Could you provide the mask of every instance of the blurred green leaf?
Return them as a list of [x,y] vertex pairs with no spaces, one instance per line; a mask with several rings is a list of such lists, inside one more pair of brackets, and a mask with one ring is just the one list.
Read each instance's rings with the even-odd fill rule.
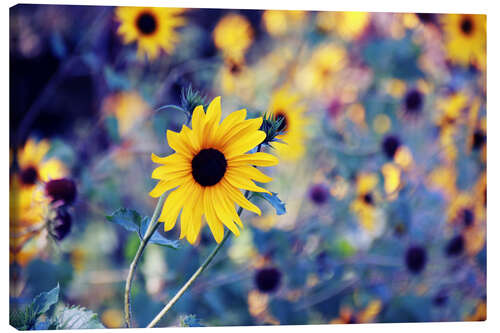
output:
[[34,310],[37,316],[38,316],[44,313],[49,310],[51,306],[57,303],[59,299],[59,284],[57,284],[57,286],[53,289],[48,292],[44,292],[35,297],[32,304]]
[[141,224],[141,217],[139,213],[134,210],[123,208],[121,208],[116,211],[110,216],[106,216],[106,219],[111,222],[119,225],[129,231],[134,231],[139,233]]
[[267,193],[262,193],[254,192],[253,195],[261,198],[267,201],[275,210],[277,215],[282,215],[286,213],[286,209],[285,205],[278,196],[276,192],[272,192],[271,191],[272,195],[270,195]]
[[[158,230],[156,230],[154,234],[150,237],[149,243],[151,243],[163,246],[169,247],[174,249],[178,249],[179,247],[179,242],[176,240],[170,240],[160,234]],[[142,219],[140,230],[139,233],[141,239],[143,239],[145,235],[146,231],[148,227],[150,218],[146,216]]]

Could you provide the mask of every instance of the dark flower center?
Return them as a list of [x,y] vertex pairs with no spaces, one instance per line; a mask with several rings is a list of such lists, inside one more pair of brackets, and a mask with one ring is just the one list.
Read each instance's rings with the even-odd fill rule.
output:
[[406,252],[405,259],[407,268],[411,273],[416,274],[420,273],[425,267],[427,260],[427,254],[425,249],[419,246],[411,246]]
[[407,112],[411,114],[417,114],[421,109],[423,102],[422,94],[417,90],[412,90],[406,95],[405,100],[405,104]]
[[485,133],[481,130],[476,130],[473,134],[473,140],[472,145],[473,149],[477,150],[483,147],[486,142],[486,137]]
[[321,184],[316,184],[318,185],[313,186],[310,191],[310,197],[313,202],[318,205],[322,205],[323,204],[328,200],[329,196],[328,188],[325,186]]
[[368,194],[365,194],[362,198],[365,203],[369,205],[373,205],[374,202],[373,197],[371,193],[366,193]]
[[390,136],[385,137],[382,143],[382,148],[387,157],[390,159],[394,158],[396,152],[400,145],[400,141],[398,137],[392,135]]
[[157,23],[156,19],[151,13],[145,12],[138,17],[136,21],[136,25],[140,32],[144,35],[150,35],[154,33],[156,31],[157,27]]
[[32,166],[30,166],[20,171],[20,176],[22,183],[27,185],[31,185],[35,184],[38,179],[38,172],[36,168]]
[[242,69],[241,66],[241,65],[236,62],[232,61],[229,66],[229,70],[231,74],[236,75],[240,73]]
[[421,22],[425,23],[429,23],[433,22],[435,18],[435,14],[429,13],[417,13],[417,15]]
[[284,112],[280,110],[276,112],[275,113],[275,118],[277,121],[281,119],[282,120],[281,123],[278,128],[279,133],[280,132],[285,131],[288,125],[287,120],[287,118]]
[[464,225],[467,227],[469,227],[473,225],[474,221],[474,212],[469,209],[464,209],[462,212],[462,216]]
[[200,185],[205,186],[212,186],[218,183],[223,177],[226,171],[227,167],[227,162],[225,157],[223,153],[218,150],[211,148],[202,150],[192,159],[192,174],[194,178]]
[[446,246],[445,251],[448,256],[455,256],[459,255],[463,252],[464,248],[464,239],[462,235],[458,235],[456,236],[450,240]]
[[460,24],[460,28],[462,32],[466,35],[470,35],[472,33],[473,29],[474,28],[473,23],[469,17],[464,17],[466,18],[463,18]]
[[261,269],[256,273],[255,278],[255,282],[258,289],[262,292],[266,293],[270,293],[274,291],[279,287],[281,280],[282,275],[280,271],[275,268],[271,267],[269,268],[265,268]]

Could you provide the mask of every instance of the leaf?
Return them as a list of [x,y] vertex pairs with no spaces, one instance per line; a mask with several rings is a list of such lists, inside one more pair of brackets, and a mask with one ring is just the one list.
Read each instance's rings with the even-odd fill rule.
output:
[[190,314],[181,319],[181,326],[184,327],[203,327],[205,326],[201,324],[199,320],[194,314]]
[[253,194],[264,199],[273,206],[273,207],[276,211],[277,216],[278,215],[282,215],[286,213],[286,210],[285,203],[283,203],[275,192],[270,192],[273,194],[271,195],[267,194],[269,193],[258,193],[256,192]]
[[[157,244],[163,246],[169,247],[174,249],[178,249],[179,247],[179,242],[175,240],[170,240],[160,234],[158,230],[156,230],[154,234],[150,237],[149,243]],[[146,216],[142,219],[139,235],[141,239],[143,239],[147,230],[149,223],[150,218]]]
[[120,208],[114,212],[111,216],[106,216],[106,219],[111,222],[119,225],[129,231],[134,231],[139,233],[141,224],[141,217],[139,213],[134,210],[124,208]]
[[74,307],[66,307],[57,314],[55,321],[55,325],[56,329],[105,329],[104,325],[100,321],[97,315],[93,312],[83,307],[76,306]]
[[37,317],[42,314],[49,310],[51,306],[57,303],[59,299],[59,283],[54,289],[53,289],[48,292],[44,292],[35,297],[31,305],[34,312]]

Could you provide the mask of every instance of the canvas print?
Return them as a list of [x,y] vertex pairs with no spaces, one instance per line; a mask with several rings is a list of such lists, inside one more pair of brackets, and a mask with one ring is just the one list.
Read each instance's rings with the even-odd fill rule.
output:
[[10,8],[10,311],[10,325],[20,330],[165,327],[390,323],[486,320],[486,142],[486,15],[461,13],[439,14],[428,13],[350,12],[45,5],[18,5]]

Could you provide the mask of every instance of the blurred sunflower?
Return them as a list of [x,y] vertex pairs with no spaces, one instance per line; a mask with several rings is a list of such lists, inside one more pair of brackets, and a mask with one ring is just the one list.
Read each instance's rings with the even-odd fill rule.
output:
[[372,231],[375,227],[374,221],[376,216],[375,197],[375,189],[378,183],[378,176],[374,173],[361,173],[358,177],[356,182],[357,198],[352,203],[350,208],[357,216],[361,225],[368,231]]
[[225,58],[228,58],[238,63],[244,60],[244,56],[246,51],[250,46],[253,40],[253,31],[251,26],[247,19],[244,16],[236,14],[229,14],[222,18],[217,24],[213,32],[213,37],[216,47],[222,51]]
[[116,18],[119,22],[118,34],[121,35],[125,44],[137,42],[138,46],[137,53],[139,57],[153,59],[157,58],[161,50],[171,53],[179,39],[176,29],[184,25],[185,19],[179,15],[183,13],[186,9],[178,8],[144,7],[118,7],[115,11]]
[[177,152],[166,157],[158,157],[152,153],[152,162],[164,164],[153,171],[152,178],[161,180],[149,194],[153,197],[159,197],[165,192],[175,188],[166,199],[159,221],[164,223],[165,231],[173,229],[181,209],[180,228],[181,226],[180,238],[186,238],[192,244],[196,241],[201,228],[203,214],[216,241],[221,242],[224,232],[224,225],[238,237],[239,230],[236,224],[243,228],[241,220],[234,207],[234,203],[260,215],[260,209],[245,198],[239,189],[270,193],[265,189],[258,186],[251,180],[266,183],[272,180],[253,166],[270,166],[278,164],[278,159],[270,154],[260,152],[245,154],[261,143],[267,134],[259,130],[263,118],[245,120],[247,110],[234,111],[221,122],[221,101],[219,96],[209,104],[206,115],[202,105],[195,108],[192,119],[192,130],[185,125],[180,132],[167,131],[168,144]]
[[294,10],[266,10],[262,16],[264,26],[270,35],[275,36],[281,36],[285,34],[292,29],[301,27],[308,13],[304,11]]
[[135,91],[124,91],[108,96],[104,101],[102,107],[103,112],[113,114],[116,118],[118,122],[118,130],[121,137],[129,134],[130,130],[146,116],[150,110],[149,106],[139,93]]
[[334,32],[339,35],[343,39],[349,41],[359,38],[363,33],[367,27],[370,21],[370,13],[366,12],[328,12],[318,12],[316,24],[321,31],[330,32]]
[[306,92],[319,94],[323,93],[326,88],[332,87],[335,82],[336,77],[334,74],[344,68],[347,62],[347,54],[344,48],[335,44],[323,44],[314,51],[309,62],[298,75],[298,82]]
[[284,142],[276,142],[272,144],[276,149],[281,157],[288,160],[296,160],[303,156],[305,152],[305,128],[308,122],[308,118],[304,118],[305,106],[299,103],[300,96],[294,94],[285,88],[283,88],[273,93],[268,111],[273,114],[276,120],[283,119],[278,130],[285,133],[276,137]]
[[445,34],[446,45],[446,49],[449,57],[452,62],[463,66],[467,66],[474,63],[479,69],[484,69],[486,65],[486,15],[458,14],[448,14],[442,16],[442,21]]
[[53,158],[45,159],[46,155],[50,149],[50,143],[46,140],[42,140],[38,142],[32,139],[28,139],[25,145],[17,151],[17,160],[19,168],[19,179],[21,185],[29,187],[34,185],[39,181],[47,182],[51,179],[65,177],[68,172],[65,166],[59,159]]

